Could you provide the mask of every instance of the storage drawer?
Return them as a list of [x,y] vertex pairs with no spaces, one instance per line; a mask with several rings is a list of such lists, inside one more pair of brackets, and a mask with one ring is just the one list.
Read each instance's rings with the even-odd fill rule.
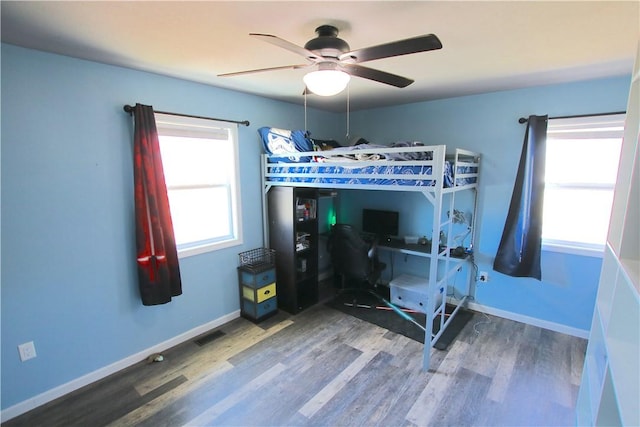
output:
[[271,283],[275,282],[276,275],[275,268],[273,268],[257,273],[245,270],[240,267],[240,280],[241,284],[255,288],[260,288]]
[[[391,298],[391,302],[396,305],[421,312],[426,313],[428,298],[428,279],[404,274],[395,278],[389,283]],[[442,295],[440,294],[437,299],[435,304],[436,308],[442,301]]]
[[276,283],[274,282],[266,286],[256,289],[244,285],[242,286],[243,298],[250,300],[250,301],[260,303],[276,295]]
[[242,300],[242,310],[243,314],[255,320],[257,320],[268,315],[273,314],[277,311],[277,297],[273,297],[266,300],[261,303],[255,303],[249,300],[245,299]]

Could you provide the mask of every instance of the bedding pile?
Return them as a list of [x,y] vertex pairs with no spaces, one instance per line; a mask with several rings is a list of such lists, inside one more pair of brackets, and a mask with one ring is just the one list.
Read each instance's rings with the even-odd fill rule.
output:
[[[433,147],[426,147],[420,151],[421,143],[400,141],[389,145],[376,145],[361,139],[354,146],[341,146],[335,141],[316,141],[311,138],[309,132],[298,130],[287,130],[269,127],[258,128],[265,152],[270,155],[267,160],[268,164],[268,182],[288,182],[351,185],[400,186],[435,186],[437,181],[433,174]],[[476,172],[477,168],[459,167],[454,171],[453,163],[445,160],[442,185],[446,188],[475,182],[475,178],[455,178],[454,173],[463,174]],[[398,162],[390,165],[389,161]]]
[[362,138],[354,146],[340,146],[336,141],[318,140],[312,139],[308,131],[296,130],[288,130],[269,127],[263,127],[257,130],[262,140],[264,149],[267,154],[275,155],[283,157],[270,157],[270,162],[300,162],[323,161],[321,155],[317,158],[306,156],[290,156],[294,153],[326,151],[331,149],[332,161],[347,161],[351,160],[360,161],[390,160],[403,161],[409,161],[432,160],[432,151],[390,152],[362,153],[363,150],[414,147],[422,145],[421,143],[399,141],[389,145],[378,145],[369,143]]

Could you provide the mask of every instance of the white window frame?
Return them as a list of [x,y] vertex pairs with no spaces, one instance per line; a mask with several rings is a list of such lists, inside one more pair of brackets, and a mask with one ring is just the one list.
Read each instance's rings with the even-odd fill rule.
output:
[[[228,208],[231,229],[229,235],[213,239],[205,239],[178,245],[178,257],[183,258],[209,252],[240,245],[243,243],[241,209],[239,161],[238,124],[230,122],[225,122],[208,119],[160,113],[155,113],[157,131],[160,139],[164,136],[172,136],[210,139],[212,144],[215,144],[215,140],[225,139],[231,142],[233,154],[233,170],[227,184],[198,184],[191,186],[180,186],[174,189],[192,189],[207,187],[213,188],[222,186],[228,188],[230,202]],[[166,189],[171,192],[171,186]]]
[[[547,133],[547,140],[561,139],[613,138],[623,140],[625,113],[616,114],[585,116],[566,118],[549,119]],[[542,250],[594,257],[602,257],[606,242],[600,245],[574,241],[556,240],[542,237]],[[614,190],[615,182],[610,184],[595,183],[551,184],[547,182],[544,187],[573,188]]]

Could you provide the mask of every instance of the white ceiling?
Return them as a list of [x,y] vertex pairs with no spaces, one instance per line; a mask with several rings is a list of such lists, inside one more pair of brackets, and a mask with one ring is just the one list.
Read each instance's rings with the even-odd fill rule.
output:
[[[301,46],[315,36],[314,29],[321,24],[334,24],[353,50],[430,33],[437,34],[444,49],[368,62],[363,65],[414,79],[415,83],[402,89],[354,77],[349,85],[350,109],[354,110],[538,85],[630,74],[640,32],[640,2],[636,1],[322,1],[257,2],[237,1],[79,1],[1,1],[1,32],[2,42],[181,78],[295,103],[303,103],[303,70],[284,70],[232,77],[216,77],[221,73],[304,63],[304,59],[289,51],[250,37],[249,33],[272,34]],[[308,106],[344,112],[347,91],[334,97],[308,96]]]

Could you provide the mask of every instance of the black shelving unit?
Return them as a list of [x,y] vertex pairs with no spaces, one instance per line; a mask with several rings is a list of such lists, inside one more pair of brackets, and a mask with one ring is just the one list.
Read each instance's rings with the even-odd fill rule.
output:
[[268,194],[269,246],[276,251],[276,263],[278,307],[290,313],[295,314],[318,302],[318,222],[317,217],[318,193],[316,189],[285,187],[275,187],[270,189]]

